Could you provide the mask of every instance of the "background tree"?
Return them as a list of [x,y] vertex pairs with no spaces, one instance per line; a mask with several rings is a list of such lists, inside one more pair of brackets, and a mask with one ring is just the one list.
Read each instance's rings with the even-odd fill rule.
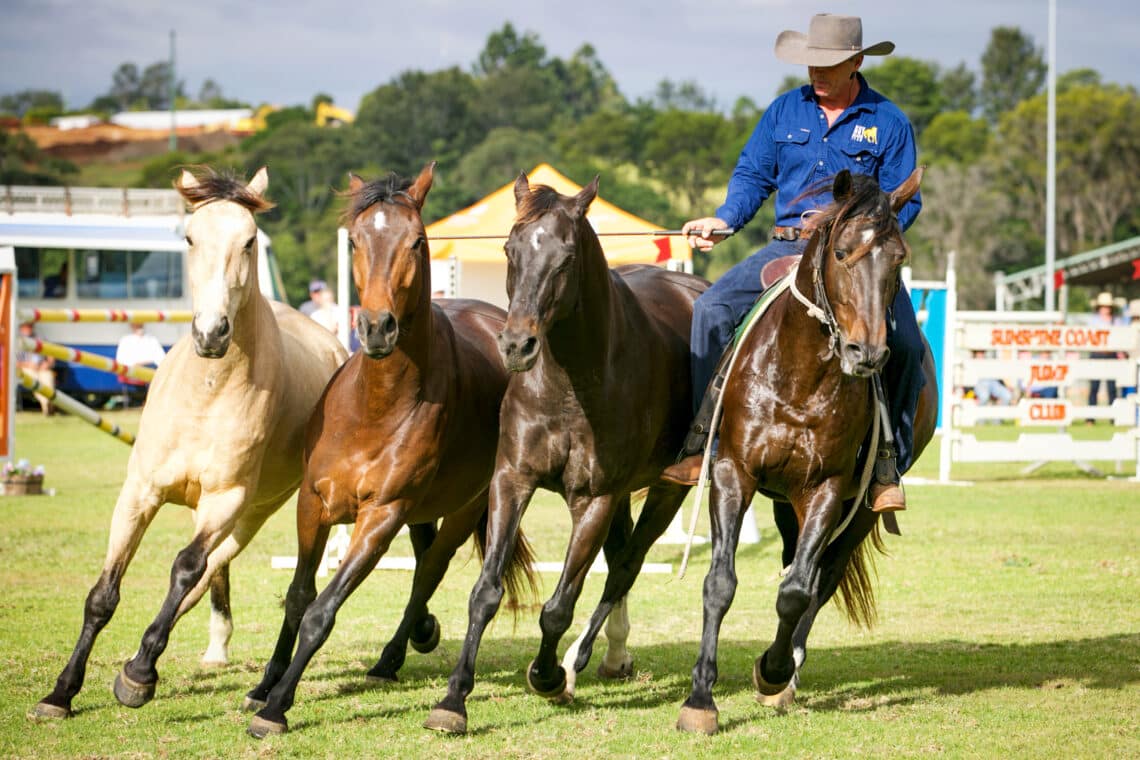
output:
[[920,137],[925,128],[946,105],[939,84],[939,67],[935,63],[902,56],[891,56],[875,66],[864,68],[863,73],[869,84],[896,104],[910,119],[916,135]]
[[946,110],[964,112],[972,115],[977,107],[978,98],[975,74],[962,62],[952,69],[943,72],[939,78],[939,87],[941,91],[941,99]]
[[36,110],[51,111],[62,113],[64,109],[63,99],[60,93],[56,91],[29,89],[11,94],[0,96],[0,113],[9,114],[21,118],[30,111]]
[[990,41],[982,56],[982,80],[980,92],[980,104],[986,117],[992,122],[996,122],[1001,114],[1011,110],[1023,101],[1039,93],[1045,81],[1047,67],[1040,49],[1034,46],[1032,39],[1017,27],[998,27],[992,30]]
[[112,85],[108,96],[116,105],[118,111],[126,111],[140,98],[140,77],[137,65],[131,62],[125,62],[119,66],[112,75]]

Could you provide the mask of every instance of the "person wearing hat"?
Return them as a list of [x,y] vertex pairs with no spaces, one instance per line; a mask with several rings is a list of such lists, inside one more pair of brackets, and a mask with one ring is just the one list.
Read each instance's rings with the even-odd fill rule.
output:
[[311,281],[309,285],[309,299],[301,304],[299,311],[306,316],[310,316],[322,306],[321,293],[329,288],[325,281],[317,279]]
[[[895,190],[916,168],[916,149],[912,125],[899,108],[870,87],[859,71],[865,57],[891,54],[895,45],[887,40],[865,47],[860,17],[818,13],[810,20],[807,35],[793,30],[780,33],[774,46],[777,59],[807,67],[810,83],[778,97],[764,113],[740,155],[728,185],[725,202],[712,216],[686,222],[683,228],[692,247],[707,252],[724,237],[712,234],[718,228],[738,230],[751,220],[763,202],[775,192],[775,224],[769,244],[722,275],[695,303],[691,337],[694,412],[713,405],[700,403],[722,353],[730,344],[735,328],[761,294],[760,275],[764,265],[780,257],[802,253],[808,243],[803,216],[831,202],[830,192],[804,197],[806,190],[844,169],[874,177],[885,191]],[[914,415],[922,385],[923,344],[908,293],[902,287],[892,306],[893,327],[888,334],[890,358],[883,375],[888,393],[898,460],[896,473],[872,484],[872,508],[881,512],[905,509],[905,498],[896,475],[911,465]],[[700,473],[700,430],[707,430],[707,421],[697,420],[679,460],[662,475],[671,482],[695,483]],[[922,205],[918,193],[897,214],[903,231],[913,223]]]
[[[1114,315],[1119,304],[1109,291],[1101,291],[1092,302],[1096,312],[1090,320],[1090,325],[1098,327],[1108,327],[1119,324]],[[1087,406],[1097,406],[1101,381],[1097,379],[1090,379]],[[1111,405],[1117,396],[1117,387],[1114,379],[1106,379],[1107,404]],[[1089,359],[1113,359],[1118,358],[1118,354],[1114,352],[1090,352]],[[1090,419],[1090,424],[1095,421]]]

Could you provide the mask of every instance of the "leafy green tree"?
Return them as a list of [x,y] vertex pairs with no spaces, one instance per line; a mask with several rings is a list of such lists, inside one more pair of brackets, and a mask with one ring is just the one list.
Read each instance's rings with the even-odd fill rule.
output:
[[574,54],[568,62],[555,58],[551,63],[551,68],[561,84],[562,100],[572,119],[577,120],[599,111],[608,110],[612,111],[624,108],[625,102],[612,76],[599,59],[593,46],[584,43]]
[[[147,66],[143,72],[139,81],[138,90],[139,97],[145,104],[147,108],[154,110],[170,108],[171,82],[173,75],[168,61],[160,61]],[[174,82],[174,98],[185,97],[184,82]]]
[[974,119],[966,111],[945,111],[937,115],[923,133],[919,142],[921,151],[920,162],[939,165],[954,164],[970,165],[978,161],[985,152],[990,138],[990,126],[984,119]]
[[474,79],[468,74],[454,67],[434,72],[408,71],[368,94],[362,100],[354,126],[369,162],[404,175],[417,173],[428,160],[439,160],[441,167],[453,166],[458,159],[480,141],[485,133],[471,111],[478,92]]
[[115,103],[118,111],[126,111],[135,102],[139,99],[141,80],[137,65],[131,62],[125,62],[118,67],[112,75],[112,87],[106,97]]
[[980,92],[980,103],[985,116],[994,123],[1004,113],[1013,109],[1021,102],[1039,93],[1045,81],[1047,69],[1041,50],[1034,46],[1033,40],[1020,29],[1015,27],[997,27],[992,30],[990,41],[982,57],[982,80]]
[[528,171],[541,162],[557,162],[557,158],[547,138],[540,133],[523,131],[513,127],[500,127],[491,131],[483,142],[469,151],[459,160],[454,176],[455,182],[471,192],[470,203],[516,178],[521,171]]
[[978,98],[975,74],[966,67],[965,63],[959,63],[955,68],[943,72],[939,78],[939,85],[941,92],[941,97],[945,110],[952,111],[961,111],[971,115],[977,107]]
[[658,83],[655,93],[655,104],[659,110],[677,110],[701,112],[710,112],[716,110],[715,98],[708,94],[697,82],[690,80],[675,83],[667,78]]
[[798,89],[804,85],[809,84],[809,80],[806,75],[802,74],[796,75],[786,75],[777,89],[775,96],[778,96],[790,91]]
[[10,114],[21,118],[31,110],[49,110],[58,113],[62,113],[64,109],[63,99],[60,93],[55,91],[29,89],[0,97],[0,113]]
[[543,66],[547,53],[535,32],[527,32],[520,37],[511,23],[507,22],[500,30],[491,33],[473,68],[477,75],[488,76],[507,68],[524,68],[537,69]]
[[51,156],[40,149],[28,135],[21,131],[0,131],[0,185],[22,184],[31,185],[54,185],[65,184],[67,177],[78,173],[78,167],[69,161]]
[[556,138],[557,151],[565,158],[579,162],[597,161],[599,165],[608,166],[635,162],[637,154],[636,146],[638,126],[636,117],[630,111],[599,110],[574,123],[563,126]]
[[1085,68],[1081,68],[1066,72],[1057,77],[1057,93],[1062,94],[1075,87],[1082,86],[1102,86],[1102,81],[1099,72],[1092,69]]
[[903,56],[891,56],[875,66],[864,69],[863,74],[874,89],[882,93],[904,111],[910,120],[917,136],[921,136],[924,129],[945,106],[939,85],[939,67],[934,63]]

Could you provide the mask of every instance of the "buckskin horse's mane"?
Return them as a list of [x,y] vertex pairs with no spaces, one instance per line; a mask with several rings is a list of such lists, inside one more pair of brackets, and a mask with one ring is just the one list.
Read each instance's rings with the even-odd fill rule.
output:
[[415,181],[411,178],[401,177],[394,172],[381,179],[368,182],[355,191],[350,191],[351,201],[348,207],[342,215],[342,222],[350,222],[365,210],[375,204],[383,202],[390,203],[404,203],[400,198],[411,201],[407,191]]
[[183,198],[194,207],[218,200],[226,200],[234,202],[255,214],[272,209],[276,204],[250,190],[242,180],[230,172],[220,173],[208,167],[192,167],[188,170],[193,174],[198,183],[192,187],[184,187],[177,181],[173,184]]
[[516,224],[528,224],[536,221],[551,210],[561,205],[564,199],[562,195],[552,187],[542,184],[531,186],[529,193],[520,200],[517,212]]

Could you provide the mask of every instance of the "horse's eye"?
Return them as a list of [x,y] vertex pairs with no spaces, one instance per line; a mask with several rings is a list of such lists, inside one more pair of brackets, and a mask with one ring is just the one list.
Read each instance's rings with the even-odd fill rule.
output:
[[413,244],[413,248],[418,249],[416,250],[422,249],[425,244],[426,244],[426,240],[423,236],[419,236]]
[[834,251],[836,260],[842,262],[848,255],[848,251],[841,249],[837,249]]
[[189,236],[185,236],[185,240],[188,246],[192,247],[193,246],[193,242]]
[[256,240],[256,235],[250,238],[243,246],[243,250],[247,252],[251,251],[254,244]]

